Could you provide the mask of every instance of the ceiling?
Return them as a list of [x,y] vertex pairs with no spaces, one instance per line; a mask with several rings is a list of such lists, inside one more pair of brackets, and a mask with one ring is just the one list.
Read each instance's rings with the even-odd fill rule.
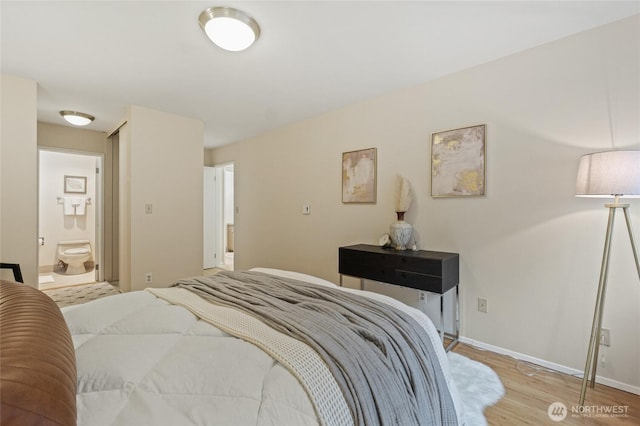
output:
[[[640,1],[535,1],[531,2],[439,1],[257,1],[251,2],[219,1],[0,1],[1,72],[38,81],[38,121],[65,124],[57,112],[64,109],[82,111],[97,117],[87,129],[111,131],[124,119],[127,105],[139,105],[199,119],[205,123],[205,147],[213,147],[248,138],[269,130],[401,88],[412,86],[582,31],[640,13]],[[237,53],[223,51],[210,42],[198,25],[198,16],[206,7],[228,5],[245,11],[260,23],[262,35],[250,49]]]

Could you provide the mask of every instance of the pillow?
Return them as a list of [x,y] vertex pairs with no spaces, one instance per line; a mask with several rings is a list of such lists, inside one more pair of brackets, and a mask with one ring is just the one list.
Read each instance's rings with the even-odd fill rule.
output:
[[0,281],[0,422],[3,426],[16,425],[76,425],[76,364],[74,348],[69,330],[59,308],[52,299],[35,288],[9,281]]

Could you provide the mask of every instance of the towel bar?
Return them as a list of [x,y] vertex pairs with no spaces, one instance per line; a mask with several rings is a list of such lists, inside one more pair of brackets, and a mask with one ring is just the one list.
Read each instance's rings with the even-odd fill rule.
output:
[[[58,196],[57,199],[58,204],[62,204],[64,202],[64,198],[66,197],[62,197]],[[86,204],[91,204],[91,197],[86,197],[85,202],[86,200]],[[74,198],[80,198],[78,197],[71,197]]]

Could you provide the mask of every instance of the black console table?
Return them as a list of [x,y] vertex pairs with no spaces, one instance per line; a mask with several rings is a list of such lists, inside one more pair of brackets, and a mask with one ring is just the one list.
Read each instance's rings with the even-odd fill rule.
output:
[[[340,284],[342,286],[342,276],[346,275],[360,278],[362,290],[366,279],[411,288],[439,295],[440,299],[440,325],[438,329],[443,343],[445,337],[453,339],[446,348],[447,352],[457,344],[459,337],[459,255],[455,253],[428,251],[421,250],[417,251],[407,250],[403,251],[371,245],[360,244],[339,248],[339,262]],[[446,333],[444,325],[444,294],[455,288],[455,300],[453,304],[455,312],[455,334]]]

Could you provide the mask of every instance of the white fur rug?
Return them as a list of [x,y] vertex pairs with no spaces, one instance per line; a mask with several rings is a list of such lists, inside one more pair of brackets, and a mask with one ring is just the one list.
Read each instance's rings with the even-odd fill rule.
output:
[[487,422],[483,414],[485,408],[498,402],[504,395],[505,391],[502,383],[495,372],[490,368],[483,364],[456,353],[449,352],[448,356],[450,363],[451,373],[464,406],[466,423],[465,426],[486,426]]

